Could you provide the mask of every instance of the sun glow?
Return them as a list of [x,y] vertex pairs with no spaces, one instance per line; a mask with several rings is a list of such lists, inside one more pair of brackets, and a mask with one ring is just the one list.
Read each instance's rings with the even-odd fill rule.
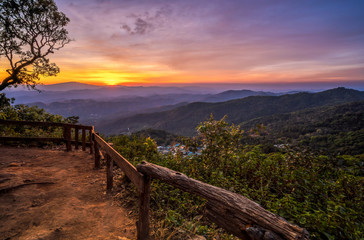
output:
[[120,81],[112,79],[108,79],[110,80],[105,80],[105,85],[114,86],[120,84]]

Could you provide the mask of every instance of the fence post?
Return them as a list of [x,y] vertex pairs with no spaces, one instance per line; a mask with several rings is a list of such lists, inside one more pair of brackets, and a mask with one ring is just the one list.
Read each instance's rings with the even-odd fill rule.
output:
[[139,220],[137,223],[137,239],[140,240],[149,240],[150,238],[149,233],[150,229],[149,207],[150,209],[150,194],[151,188],[150,190],[151,182],[151,177],[147,175],[144,175],[144,178],[143,191],[140,195],[139,200]]
[[89,138],[90,150],[90,154],[93,154],[93,149],[94,151],[93,146],[93,140],[94,128],[92,125],[92,127],[89,131]]
[[66,126],[67,125],[63,125],[63,139],[66,140],[67,139]]
[[77,149],[78,151],[79,145],[78,147],[79,141],[78,143],[79,139],[79,129],[77,125],[75,128],[75,149]]
[[72,150],[71,145],[71,127],[67,125],[64,125],[63,134],[63,138],[65,139],[66,143],[66,151],[70,151]]
[[[95,140],[95,138],[93,143],[94,147],[94,159],[95,157],[94,165],[95,169],[99,169],[100,167],[100,156],[101,158],[100,153],[99,146]],[[93,136],[94,138],[94,135]]]
[[85,151],[86,149],[86,131],[84,127],[82,129],[82,150]]
[[107,191],[111,191],[113,186],[113,161],[109,155],[107,153],[106,156],[106,170],[107,186]]

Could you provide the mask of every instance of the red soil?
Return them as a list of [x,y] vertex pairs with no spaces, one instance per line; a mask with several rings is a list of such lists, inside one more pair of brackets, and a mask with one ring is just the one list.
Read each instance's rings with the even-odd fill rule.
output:
[[135,219],[129,216],[127,210],[113,204],[111,197],[105,193],[105,172],[101,170],[94,170],[92,156],[87,152],[77,151],[67,152],[60,150],[47,150],[35,148],[20,148],[0,146],[0,240],[11,239],[47,240],[66,239],[116,239],[121,240],[136,239]]

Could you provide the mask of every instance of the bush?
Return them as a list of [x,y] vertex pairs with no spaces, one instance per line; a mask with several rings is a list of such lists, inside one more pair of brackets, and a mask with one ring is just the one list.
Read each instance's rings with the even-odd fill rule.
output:
[[[72,123],[74,124],[78,122],[78,116],[73,116],[66,118],[60,115],[51,114],[40,108],[36,106],[29,106],[21,104],[19,105],[12,105],[14,100],[6,98],[5,94],[1,93],[0,96],[0,119],[3,120],[28,121],[46,122],[67,123]],[[0,136],[17,136],[32,137],[45,136],[52,137],[61,137],[63,133],[63,129],[59,127],[39,127],[17,126],[8,126],[0,125]]]
[[[259,145],[255,146],[240,146],[242,133],[238,127],[226,124],[225,119],[216,121],[212,118],[198,126],[198,136],[192,139],[186,139],[185,143],[194,152],[198,147],[203,149],[202,155],[195,154],[188,157],[178,153],[174,154],[162,155],[157,152],[156,145],[151,138],[141,138],[125,136],[112,137],[115,148],[128,159],[137,164],[144,160],[181,172],[191,177],[205,182],[243,195],[257,202],[267,209],[308,230],[312,239],[359,239],[363,237],[364,208],[363,203],[363,156],[327,156],[314,154],[306,150],[300,150],[287,148],[279,152],[264,153]],[[229,235],[222,233],[202,217],[205,204],[204,200],[181,191],[158,181],[154,181],[152,187],[152,199],[151,204],[153,211],[154,237],[164,239],[171,235],[175,239],[184,239],[188,236],[195,234],[202,234],[211,239],[218,234],[223,239],[232,239]],[[160,228],[165,229],[162,234]]]

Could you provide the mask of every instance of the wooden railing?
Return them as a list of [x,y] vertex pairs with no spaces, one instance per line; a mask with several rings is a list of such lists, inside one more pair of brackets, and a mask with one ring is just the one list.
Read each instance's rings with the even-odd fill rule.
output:
[[[82,150],[85,151],[87,146],[89,147],[91,153],[93,153],[92,134],[93,130],[93,126],[88,126],[72,124],[64,123],[44,122],[22,121],[4,120],[0,120],[0,126],[3,125],[7,126],[11,125],[16,126],[44,127],[59,127],[63,129],[63,137],[34,137],[12,136],[0,136],[0,141],[10,141],[33,142],[31,141],[40,142],[65,142],[67,151],[71,151],[72,142],[77,150],[81,144]],[[81,141],[80,138],[80,130],[81,132]],[[88,133],[88,142],[87,139],[87,131]]]
[[148,162],[143,162],[137,166],[137,170],[146,176],[160,180],[177,188],[206,199],[207,203],[205,214],[210,220],[234,235],[242,239],[257,240],[305,239],[309,239],[309,234],[305,229],[290,223],[281,217],[266,210],[258,204],[243,196],[218,187],[213,186],[194,179],[190,178],[183,174]]
[[106,159],[106,171],[107,187],[107,191],[111,190],[113,186],[113,164],[116,163],[136,187],[139,193],[139,219],[137,223],[137,236],[138,240],[145,240],[150,239],[149,232],[149,225],[150,221],[149,218],[150,194],[150,190],[151,178],[146,175],[141,174],[137,169],[106,142],[97,134],[95,132],[93,135],[94,144],[95,162],[95,169],[100,167],[101,150],[107,154],[103,157]]
[[106,153],[106,167],[107,189],[108,191],[112,189],[113,164],[114,162],[123,170],[126,175],[134,184],[138,190],[139,194],[139,219],[137,223],[137,232],[139,240],[150,239],[149,230],[149,225],[150,221],[149,214],[150,209],[151,179],[157,179],[182,190],[204,198],[208,201],[205,214],[210,220],[234,235],[242,239],[255,240],[309,239],[309,234],[305,229],[290,223],[281,217],[266,210],[258,204],[241,195],[210,185],[188,177],[181,173],[147,162],[143,162],[136,167],[132,165],[98,135],[94,132],[93,136],[95,153],[95,167],[99,167],[100,163],[101,149]]
[[[82,129],[82,145],[84,150],[86,145],[86,137],[85,130],[89,131],[89,139],[90,153],[94,152],[94,162],[95,168],[100,168],[100,160],[102,156],[106,161],[106,185],[107,191],[111,190],[113,186],[113,167],[115,162],[136,187],[139,194],[139,218],[137,222],[137,240],[150,240],[150,217],[149,213],[150,209],[151,179],[157,179],[182,190],[206,199],[207,203],[205,215],[212,221],[229,232],[242,239],[253,240],[309,239],[309,234],[305,229],[290,223],[277,215],[266,210],[256,203],[241,195],[202,182],[188,177],[181,173],[147,162],[143,162],[136,167],[131,164],[97,134],[94,132],[94,128],[90,126],[77,125],[57,123],[23,122],[9,121],[0,120],[0,124],[17,125],[42,126],[54,126],[63,127],[63,138],[31,138],[32,140],[49,141],[55,140],[65,142],[67,147],[67,151],[71,151],[71,144],[74,143],[77,150],[78,146],[78,131]],[[74,128],[75,141],[72,141],[71,132],[71,128]],[[0,137],[0,140],[14,140],[14,138],[6,137]],[[21,141],[25,138],[17,138]]]

